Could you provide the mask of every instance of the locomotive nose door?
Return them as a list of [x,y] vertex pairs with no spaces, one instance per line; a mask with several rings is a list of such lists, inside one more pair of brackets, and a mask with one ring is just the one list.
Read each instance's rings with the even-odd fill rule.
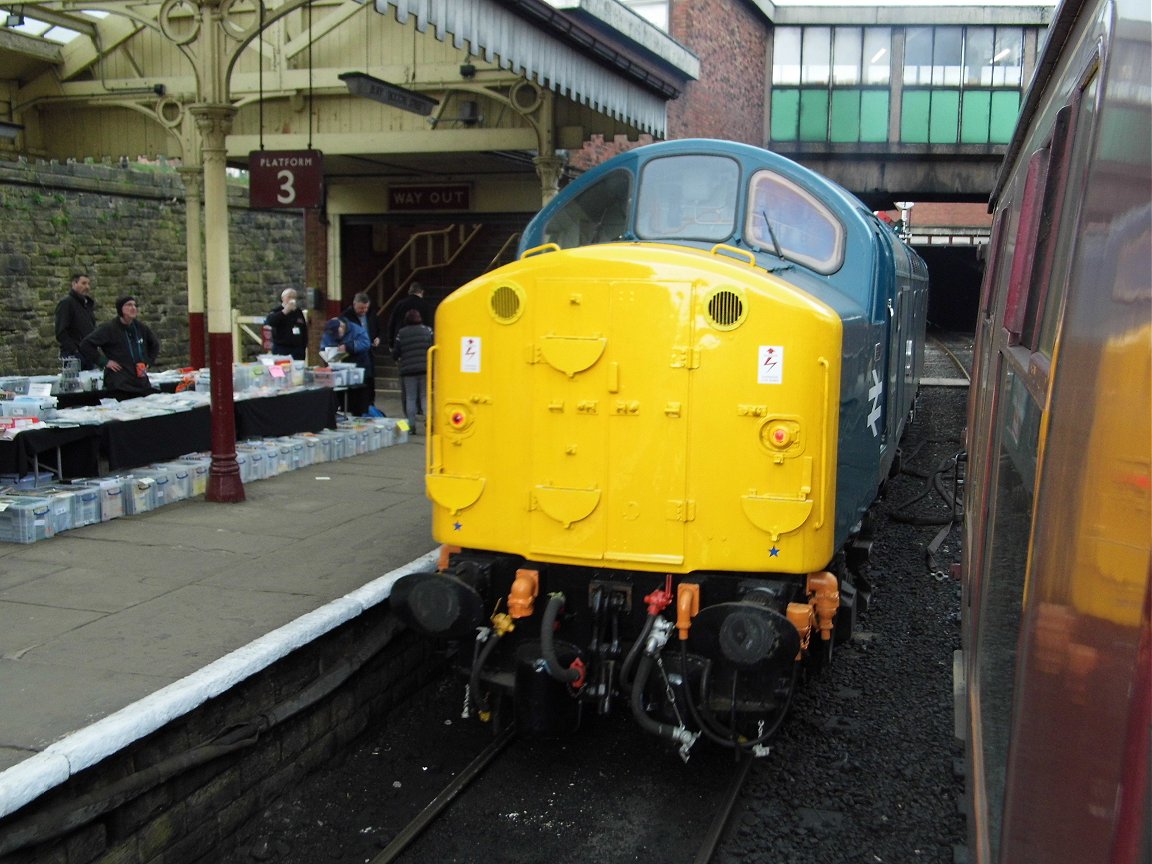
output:
[[691,284],[651,281],[613,282],[611,297],[612,344],[606,357],[607,447],[606,469],[611,473],[606,553],[609,560],[674,568],[684,561],[684,525],[691,517],[691,504],[686,499],[686,455],[688,412]]
[[683,561],[684,461],[687,383],[686,369],[674,366],[675,346],[690,344],[686,331],[690,288],[644,280],[630,281],[587,275],[583,280],[566,279],[541,292],[541,307],[534,336],[533,398],[542,402],[534,425],[531,547],[534,554],[580,560],[675,566]]

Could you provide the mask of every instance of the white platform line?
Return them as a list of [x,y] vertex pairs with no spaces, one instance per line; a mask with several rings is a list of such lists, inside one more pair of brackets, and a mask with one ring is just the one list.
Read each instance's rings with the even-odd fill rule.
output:
[[387,599],[396,579],[413,571],[435,567],[439,550],[434,550],[318,608],[237,649],[189,675],[57,741],[36,754],[0,773],[0,818],[9,815],[74,775],[191,711],[291,653]]

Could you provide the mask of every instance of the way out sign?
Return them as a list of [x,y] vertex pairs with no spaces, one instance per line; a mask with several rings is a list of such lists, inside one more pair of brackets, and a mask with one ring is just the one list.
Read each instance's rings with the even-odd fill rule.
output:
[[254,209],[304,209],[321,207],[323,200],[323,157],[321,152],[316,150],[296,151],[252,151],[249,155],[250,206]]

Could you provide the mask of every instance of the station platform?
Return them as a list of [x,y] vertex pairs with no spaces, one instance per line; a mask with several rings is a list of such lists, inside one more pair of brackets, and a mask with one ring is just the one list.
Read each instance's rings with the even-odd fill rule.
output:
[[[0,820],[101,761],[386,598],[392,581],[417,560],[434,560],[429,507],[423,489],[424,438],[419,436],[370,453],[308,467],[246,485],[242,504],[207,503],[202,497],[66,532],[30,545],[0,543]],[[402,416],[397,403],[382,405],[390,417]]]

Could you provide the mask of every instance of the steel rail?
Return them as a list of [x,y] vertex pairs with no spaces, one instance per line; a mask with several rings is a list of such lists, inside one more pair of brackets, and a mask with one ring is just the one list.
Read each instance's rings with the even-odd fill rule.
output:
[[510,742],[515,734],[515,725],[509,725],[462,771],[402,830],[396,835],[384,850],[371,860],[370,864],[389,864],[397,858],[438,815],[449,805],[459,792],[469,785]]
[[722,807],[715,815],[702,843],[693,860],[693,864],[707,864],[711,861],[717,846],[734,808],[755,757],[748,755],[743,755],[731,782]]

